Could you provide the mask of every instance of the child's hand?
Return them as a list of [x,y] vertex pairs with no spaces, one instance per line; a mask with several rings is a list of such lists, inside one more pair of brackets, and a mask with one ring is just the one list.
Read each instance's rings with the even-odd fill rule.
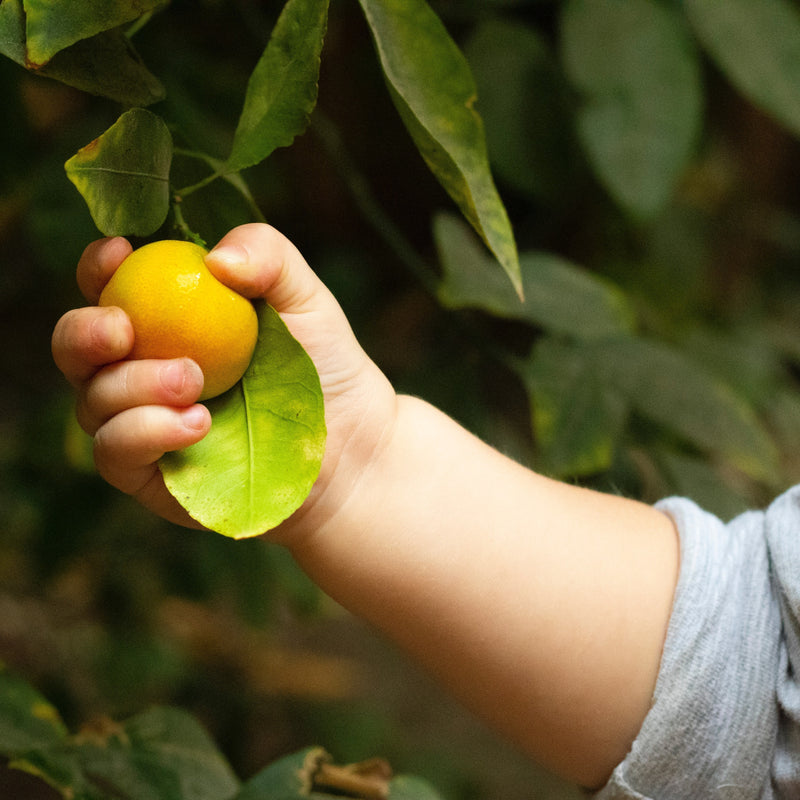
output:
[[[277,231],[265,225],[252,224],[233,229],[207,257],[207,265],[219,279],[247,297],[264,297],[279,313],[315,363],[324,391],[328,440],[320,477],[303,509],[276,536],[288,536],[300,518],[312,517],[315,528],[333,515],[390,430],[396,413],[394,390],[356,342],[342,310],[291,243]],[[156,464],[166,451],[183,448],[203,438],[211,425],[209,411],[196,402],[202,388],[202,373],[196,364],[188,359],[124,361],[133,344],[133,331],[127,316],[119,309],[90,306],[69,311],[57,322],[52,341],[54,360],[78,392],[77,415],[80,424],[95,440],[95,460],[100,474],[109,482],[163,516],[186,525],[197,525],[167,492]],[[78,266],[77,281],[86,299],[95,304],[103,287],[132,247],[122,238],[98,240],[86,248]]]

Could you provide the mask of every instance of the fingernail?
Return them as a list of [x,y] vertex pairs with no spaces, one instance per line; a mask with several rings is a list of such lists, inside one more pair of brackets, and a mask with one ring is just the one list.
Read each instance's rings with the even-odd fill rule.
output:
[[207,257],[217,263],[227,267],[235,267],[245,265],[249,262],[249,255],[246,249],[240,245],[224,244],[216,247],[210,251]]
[[160,369],[159,375],[162,385],[172,393],[179,396],[183,392],[186,382],[186,365],[181,361],[174,361],[163,365]]
[[186,409],[182,412],[182,416],[185,427],[191,430],[199,431],[206,427],[208,415],[208,411],[204,406],[197,404]]

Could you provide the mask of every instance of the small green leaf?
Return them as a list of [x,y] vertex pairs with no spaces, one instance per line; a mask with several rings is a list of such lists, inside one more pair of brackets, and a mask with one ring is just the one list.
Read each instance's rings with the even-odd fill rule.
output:
[[56,709],[29,684],[13,674],[0,664],[0,756],[13,757],[30,749],[49,746],[59,743],[66,737],[67,731]]
[[503,267],[517,291],[521,293],[521,281],[517,251],[508,216],[494,184],[490,171],[482,119],[476,110],[477,96],[475,84],[467,62],[439,19],[424,0],[359,0],[371,30],[390,93],[402,119],[427,164]]
[[[660,211],[669,199],[674,186],[693,149],[702,117],[702,97],[697,54],[677,12],[654,0],[569,0],[562,13],[562,56],[567,75],[583,99],[577,118],[578,133],[595,172],[616,202],[636,217],[647,218]],[[721,10],[728,2],[714,1]]]
[[24,0],[26,19],[27,62],[32,69],[37,69],[47,63],[58,52],[80,40],[88,38],[133,20],[158,5],[163,0],[82,0],[78,4],[72,0]]
[[165,455],[159,463],[168,488],[193,518],[214,531],[235,538],[258,535],[276,526],[301,506],[317,478],[325,448],[326,432],[322,391],[314,364],[299,343],[291,336],[277,312],[266,304],[259,309],[259,336],[252,362],[240,384],[207,404],[212,414],[212,429],[203,440],[187,449]]
[[570,344],[551,339],[542,339],[532,351],[530,359],[517,367],[529,396],[533,429],[538,453],[544,470],[557,477],[590,475],[608,468],[612,463],[615,447],[627,415],[627,404],[613,386],[609,385],[596,361],[593,347],[578,343]]
[[169,176],[172,153],[172,140],[168,129],[160,117],[144,109],[136,108],[124,113],[106,132],[67,161],[65,167],[68,176],[84,197],[96,226],[105,236],[122,235],[148,236],[159,228],[164,221],[169,209]]
[[796,135],[800,135],[800,14],[795,3],[781,0],[685,0],[683,4],[690,24],[705,48],[731,82],[750,100],[772,115]]
[[269,156],[276,148],[289,145],[296,136],[304,132],[317,99],[320,59],[327,22],[329,0],[288,0],[280,16],[267,46],[249,80],[244,105],[235,134],[231,153],[226,164],[227,171],[234,172],[256,164]]
[[506,279],[494,269],[488,255],[466,225],[452,215],[440,214],[434,219],[434,236],[444,274],[438,293],[441,304],[451,308],[478,308],[500,317],[519,320],[541,327],[550,332],[581,339],[591,339],[628,333],[633,328],[633,313],[623,292],[611,282],[602,279],[556,255],[542,252],[525,252],[520,255],[521,275],[525,301],[521,302]]

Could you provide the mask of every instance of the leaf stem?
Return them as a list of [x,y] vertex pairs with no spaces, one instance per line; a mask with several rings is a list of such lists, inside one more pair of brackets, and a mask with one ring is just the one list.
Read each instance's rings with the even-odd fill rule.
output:
[[367,180],[346,148],[341,135],[335,124],[317,107],[310,121],[310,129],[318,138],[352,195],[358,208],[366,220],[407,268],[431,294],[436,295],[437,281],[428,264],[419,254],[400,229],[379,204],[372,192]]

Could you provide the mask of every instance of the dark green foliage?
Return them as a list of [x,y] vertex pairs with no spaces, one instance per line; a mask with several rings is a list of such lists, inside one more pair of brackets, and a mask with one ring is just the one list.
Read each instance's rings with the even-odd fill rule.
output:
[[[378,752],[430,778],[448,798],[576,797],[505,752],[488,751],[478,731],[452,745],[451,708],[424,716],[431,704],[417,682],[410,698],[393,695],[394,653],[368,651],[382,667],[370,674],[360,659],[368,634],[342,620],[283,552],[258,542],[233,542],[182,531],[153,519],[93,476],[89,444],[72,420],[72,394],[50,362],[49,336],[57,316],[81,301],[74,286],[74,264],[98,227],[62,167],[77,151],[109,129],[129,107],[145,106],[168,127],[172,160],[161,168],[158,218],[126,233],[198,235],[210,244],[239,221],[264,218],[289,234],[340,300],[365,347],[400,389],[429,398],[506,453],[556,476],[653,501],[670,493],[689,495],[725,517],[768,500],[800,478],[799,192],[800,16],[791,0],[635,0],[513,0],[413,3],[453,70],[445,76],[433,62],[403,63],[411,49],[403,3],[176,0],[167,4],[108,3],[116,28],[90,31],[71,10],[81,3],[0,2],[0,81],[4,123],[0,128],[0,387],[0,657],[50,699],[3,671],[0,742],[7,757],[25,758],[53,783],[69,780],[87,796],[182,797],[179,793],[111,795],[108,780],[79,784],[89,755],[75,731],[99,714],[119,720],[96,738],[126,760],[121,731],[147,713],[171,715],[180,739],[200,720],[242,781],[315,740],[355,761]],[[78,25],[33,28],[47,65],[26,57],[25,10],[50,7]],[[447,98],[461,98],[461,135],[449,139]],[[485,220],[506,216],[514,233],[493,239]],[[396,784],[397,797],[428,797],[411,779]],[[138,781],[128,760],[112,780]],[[114,177],[98,202],[108,205],[121,182]],[[294,49],[304,48],[303,70],[291,66]],[[297,80],[269,85],[277,73]]]

